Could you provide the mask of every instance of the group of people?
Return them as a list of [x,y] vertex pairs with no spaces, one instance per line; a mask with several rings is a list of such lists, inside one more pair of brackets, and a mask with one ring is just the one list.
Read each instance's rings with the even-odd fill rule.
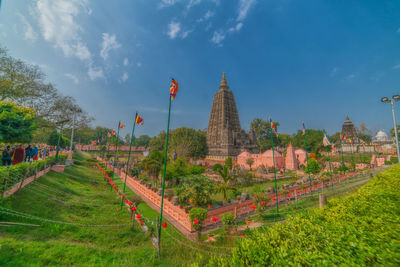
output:
[[43,148],[39,149],[36,145],[30,146],[32,145],[29,145],[25,148],[22,147],[22,145],[17,145],[12,148],[8,146],[3,150],[2,155],[2,165],[5,166],[13,165],[18,164],[22,162],[30,162],[31,160],[35,161],[39,159],[40,158],[44,158],[48,156],[49,155],[49,151],[47,148]]

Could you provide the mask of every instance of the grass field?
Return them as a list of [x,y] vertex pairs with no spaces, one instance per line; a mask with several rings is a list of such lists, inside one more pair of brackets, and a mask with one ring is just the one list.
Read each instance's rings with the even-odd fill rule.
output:
[[[50,265],[103,266],[186,266],[195,260],[199,251],[206,256],[211,249],[187,240],[169,225],[163,232],[162,253],[162,260],[158,261],[157,252],[150,239],[148,234],[141,231],[137,223],[132,231],[130,215],[126,210],[117,210],[120,206],[120,198],[106,186],[98,170],[80,165],[74,165],[66,168],[64,173],[51,172],[32,183],[14,195],[1,202],[1,207],[53,221],[29,219],[4,213],[4,208],[0,212],[0,221],[31,224],[10,226],[0,225],[0,266],[46,266]],[[142,202],[139,206],[140,214],[151,219],[156,219],[157,213]],[[74,160],[80,161],[86,158],[79,154]],[[134,193],[127,191],[128,196]],[[118,224],[118,226],[108,226]]]

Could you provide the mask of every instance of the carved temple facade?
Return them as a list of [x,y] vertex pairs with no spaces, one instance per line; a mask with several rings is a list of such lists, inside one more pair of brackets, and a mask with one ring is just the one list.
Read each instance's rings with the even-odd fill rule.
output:
[[219,91],[215,93],[209,120],[207,131],[208,159],[219,160],[224,160],[229,156],[236,161],[236,157],[243,151],[256,152],[257,148],[255,136],[252,132],[248,133],[244,131],[241,127],[237,108],[233,93],[229,88],[226,80],[225,73],[223,73],[221,83],[219,87]]

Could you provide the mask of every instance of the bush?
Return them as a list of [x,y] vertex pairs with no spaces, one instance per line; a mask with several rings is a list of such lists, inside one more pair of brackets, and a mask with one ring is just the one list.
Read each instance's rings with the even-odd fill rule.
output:
[[398,157],[391,157],[391,163],[394,164],[398,163]]
[[[202,225],[205,219],[207,218],[208,212],[206,209],[202,208],[195,207],[190,210],[189,215],[192,225],[195,230],[200,232],[202,228]],[[197,218],[198,222],[197,224],[193,223]]]
[[228,230],[232,228],[232,226],[234,226],[236,217],[231,213],[229,212],[221,215],[221,220],[226,229]]
[[250,237],[239,241],[238,247],[233,250],[229,257],[213,257],[207,266],[284,266],[288,265],[299,266],[374,266],[379,265],[398,266],[400,255],[400,245],[398,241],[400,234],[400,193],[398,189],[400,185],[400,166],[395,166],[377,175],[354,194],[341,198],[330,200],[325,208],[311,210],[303,214],[288,218],[284,224],[280,223],[253,231]]

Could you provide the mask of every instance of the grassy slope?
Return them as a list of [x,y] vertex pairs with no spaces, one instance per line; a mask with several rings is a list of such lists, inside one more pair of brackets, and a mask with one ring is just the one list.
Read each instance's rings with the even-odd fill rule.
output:
[[[29,219],[25,219],[0,213],[0,221],[25,222],[40,225],[40,227],[22,226],[0,227],[0,266],[24,266],[64,265],[129,266],[168,266],[186,265],[196,259],[196,252],[170,239],[168,235],[164,235],[162,263],[157,260],[155,250],[148,235],[136,229],[132,231],[130,224],[130,215],[125,210],[121,212],[116,209],[120,204],[120,200],[115,193],[105,186],[102,178],[97,170],[82,166],[74,165],[65,169],[65,174],[51,172],[29,185],[18,193],[2,202],[2,206],[10,209],[45,218],[59,221],[93,225],[94,224],[128,224],[123,226],[113,227],[90,227],[74,226],[50,223]],[[140,212],[147,217],[155,218],[157,213],[144,204],[140,204]],[[171,226],[166,230],[180,240],[184,240]],[[128,190],[128,196],[133,193]],[[77,160],[84,160],[81,156]]]

